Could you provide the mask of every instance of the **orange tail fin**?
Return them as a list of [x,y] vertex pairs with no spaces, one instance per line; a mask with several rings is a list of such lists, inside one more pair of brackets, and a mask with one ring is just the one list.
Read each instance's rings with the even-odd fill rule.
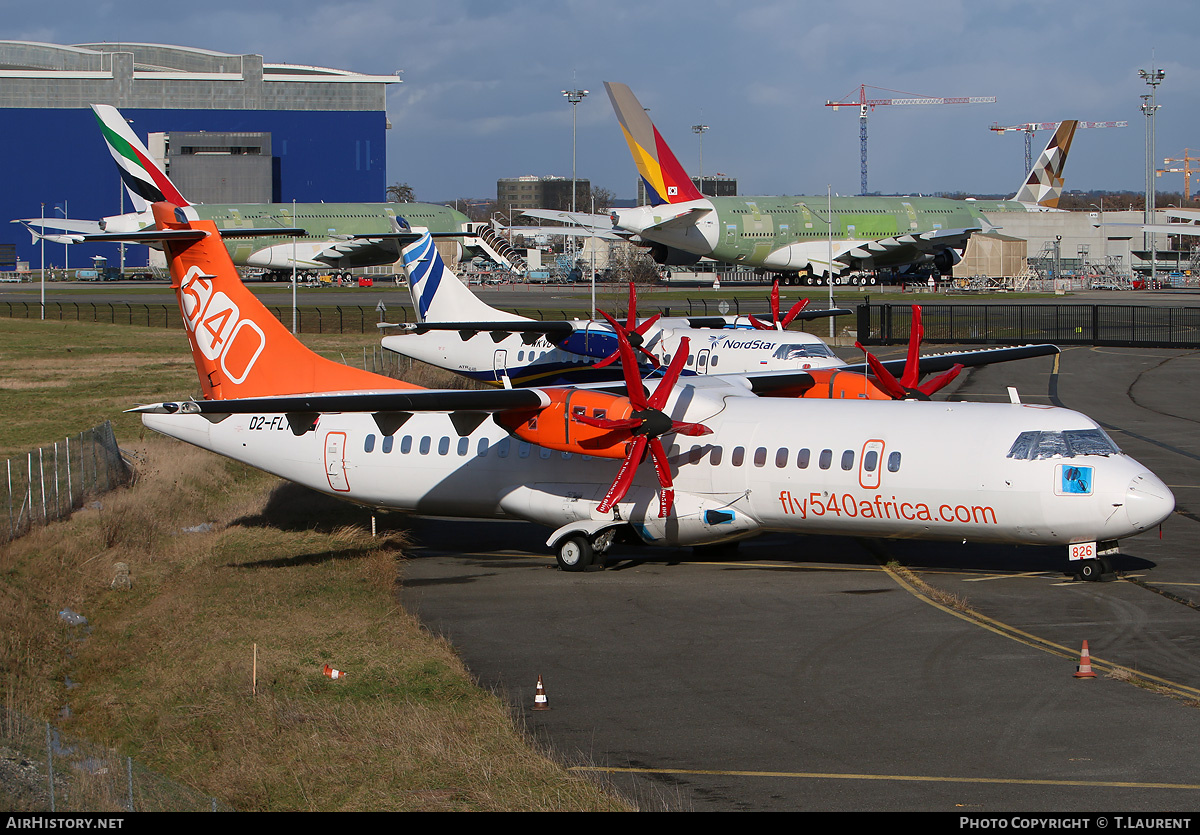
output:
[[187,211],[164,202],[152,204],[157,228],[165,232],[197,232],[204,236],[163,238],[173,281],[205,399],[222,399],[325,392],[368,391],[420,388],[414,385],[334,362],[314,353],[296,339],[242,283],[214,223],[189,219]]

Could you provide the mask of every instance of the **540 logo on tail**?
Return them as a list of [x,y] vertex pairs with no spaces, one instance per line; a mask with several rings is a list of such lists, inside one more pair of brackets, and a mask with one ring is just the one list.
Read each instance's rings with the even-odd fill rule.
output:
[[193,336],[198,349],[205,358],[219,362],[220,367],[231,383],[239,384],[244,381],[265,347],[266,336],[256,323],[249,319],[242,319],[237,305],[223,292],[213,292],[213,276],[206,275],[198,266],[191,266],[180,285],[181,302],[186,326]]

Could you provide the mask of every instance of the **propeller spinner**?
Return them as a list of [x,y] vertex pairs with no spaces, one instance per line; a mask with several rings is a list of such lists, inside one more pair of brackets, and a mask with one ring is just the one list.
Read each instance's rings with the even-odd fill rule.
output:
[[[625,336],[631,346],[646,356],[654,367],[658,368],[661,364],[657,358],[649,351],[644,348],[644,337],[648,329],[661,317],[660,313],[654,315],[641,324],[637,324],[636,299],[635,285],[630,281],[629,288],[629,301],[626,325],[622,326],[606,313],[600,311],[616,332]],[[620,357],[620,346],[618,350],[594,365],[594,368],[604,368],[611,364]]]

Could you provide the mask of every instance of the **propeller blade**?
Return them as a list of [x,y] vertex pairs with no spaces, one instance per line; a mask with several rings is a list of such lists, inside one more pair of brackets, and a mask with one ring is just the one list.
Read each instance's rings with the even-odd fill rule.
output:
[[921,309],[919,305],[912,305],[912,323],[905,367],[899,383],[906,389],[914,389],[919,382],[920,375],[919,360],[920,345],[923,338],[923,328],[921,322]]
[[756,318],[752,313],[747,317],[751,323],[756,329],[763,330],[774,330],[773,326],[765,323]]
[[660,440],[652,437],[649,441],[649,448],[651,456],[660,485],[660,503],[659,514],[660,518],[667,516],[672,508],[674,496],[673,484],[666,452]]
[[625,429],[632,430],[640,426],[643,422],[639,419],[616,419],[598,418],[586,415],[572,415],[572,421],[599,428],[613,430]]
[[902,385],[874,355],[866,350],[857,340],[854,346],[864,352],[869,366],[877,380],[877,384],[893,399],[904,399],[908,393]]
[[659,384],[650,398],[649,405],[653,408],[661,410],[680,375],[690,351],[690,340],[687,336],[680,339],[679,347],[671,361]]
[[956,364],[947,371],[938,377],[933,378],[918,386],[918,390],[929,397],[953,381],[964,368],[963,364]]
[[695,423],[673,422],[669,431],[674,433],[697,437],[712,434],[712,430],[703,424]]
[[645,436],[636,436],[633,441],[615,480],[597,509],[600,513],[605,513],[612,509],[627,493],[638,467],[644,457],[648,440]]
[[782,321],[782,328],[786,329],[790,323],[794,320],[799,313],[805,309],[809,302],[808,297],[793,305]]

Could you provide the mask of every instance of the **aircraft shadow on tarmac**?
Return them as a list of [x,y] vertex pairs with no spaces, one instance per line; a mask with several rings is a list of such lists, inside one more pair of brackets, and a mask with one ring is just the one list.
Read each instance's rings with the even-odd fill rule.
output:
[[[821,566],[874,567],[893,558],[913,570],[939,570],[986,574],[1007,574],[1041,572],[1069,576],[1073,574],[1062,546],[1018,546],[975,543],[864,539],[841,537],[768,534],[736,544],[697,548],[663,548],[618,542],[606,556],[606,570],[620,571],[644,565],[667,566],[707,563],[733,570],[818,570]],[[423,518],[411,520],[412,547],[405,556],[412,560],[461,553],[463,558],[494,568],[535,557],[549,559],[545,529],[525,523]],[[1123,554],[1110,558],[1114,570],[1122,572],[1147,570],[1156,564],[1137,555]]]
[[[996,545],[992,544],[769,534],[736,544],[696,548],[662,548],[619,542],[606,556],[606,570],[621,571],[644,565],[667,566],[703,563],[718,564],[730,570],[815,570],[821,566],[874,567],[893,558],[913,570],[935,570],[988,574],[1042,572],[1072,575],[1062,547]],[[407,560],[461,553],[465,559],[495,567],[525,563],[533,556],[539,565],[551,568],[545,528],[522,522],[430,518],[394,513],[376,515],[377,534],[409,541],[403,551]],[[356,527],[370,525],[370,510],[286,481],[273,489],[261,513],[237,518],[231,525],[329,533],[348,526]],[[363,552],[359,549],[350,549],[301,555],[244,566],[279,567],[354,558]],[[1156,564],[1135,554],[1119,554],[1110,559],[1117,572],[1145,571]]]

